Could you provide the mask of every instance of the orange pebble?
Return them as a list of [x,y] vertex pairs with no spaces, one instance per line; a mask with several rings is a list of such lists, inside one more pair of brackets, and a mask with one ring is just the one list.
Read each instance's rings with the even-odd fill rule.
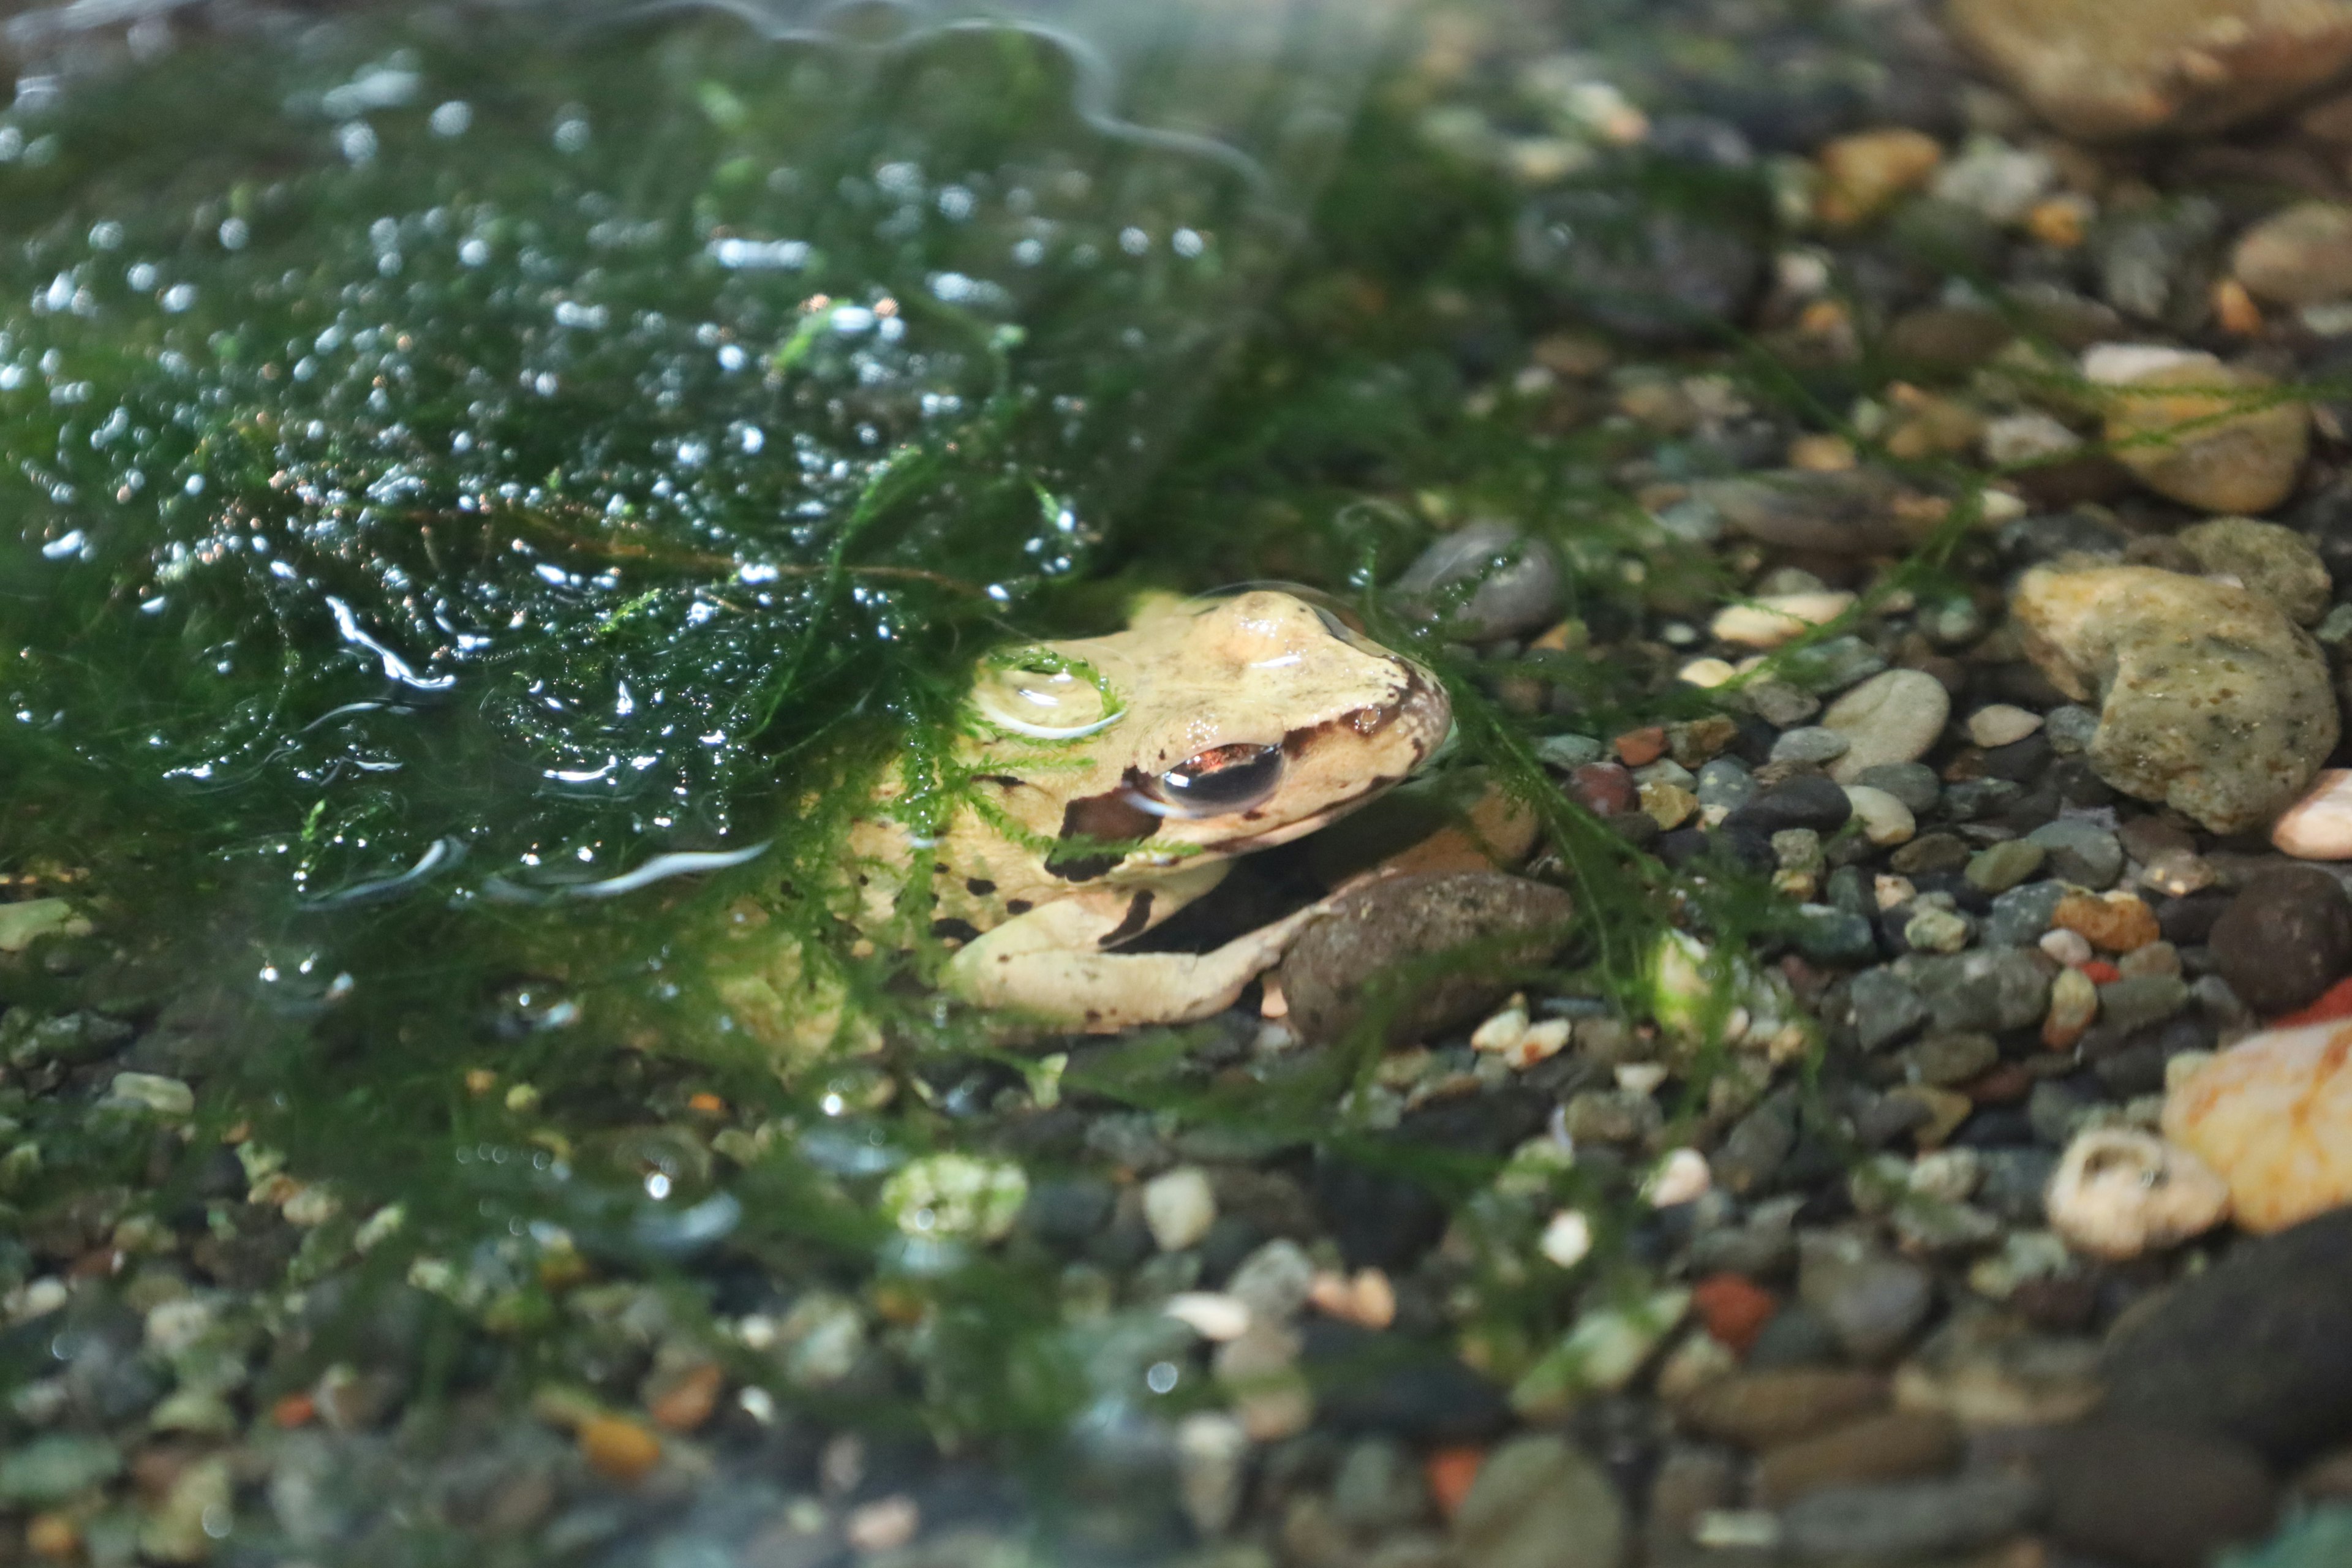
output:
[[26,1526],[25,1542],[32,1555],[45,1560],[64,1563],[77,1560],[80,1554],[81,1538],[73,1518],[60,1512],[42,1512],[34,1515]]
[[702,1363],[687,1369],[650,1401],[647,1411],[656,1424],[673,1432],[691,1432],[709,1419],[724,1383],[722,1369],[714,1363]]
[[2303,1008],[2269,1021],[2271,1028],[2286,1028],[2330,1021],[2352,1016],[2352,976],[2334,984],[2315,1000]]
[[1711,1336],[1738,1354],[1745,1355],[1778,1309],[1777,1298],[1738,1273],[1724,1272],[1710,1276],[1692,1287],[1692,1303]]
[[2252,336],[2261,333],[2264,324],[2261,310],[2246,289],[2234,279],[2226,279],[2215,281],[2210,293],[2216,319],[2224,331],[2237,336]]
[[1451,1519],[1460,1508],[1483,1464],[1485,1450],[1477,1447],[1454,1447],[1433,1451],[1425,1462],[1425,1478],[1430,1491],[1444,1517]]
[[486,1068],[474,1068],[467,1071],[464,1076],[465,1087],[471,1095],[479,1096],[488,1094],[497,1086],[498,1077],[495,1071]]
[[698,1091],[689,1097],[688,1103],[688,1109],[698,1113],[709,1115],[724,1115],[727,1110],[726,1102],[718,1095],[706,1091]]
[[1625,733],[1617,738],[1613,745],[1622,763],[1630,767],[1640,767],[1654,762],[1665,752],[1668,739],[1664,727],[1654,725]]
[[632,1485],[651,1471],[659,1460],[663,1447],[658,1437],[636,1422],[617,1415],[595,1415],[580,1422],[576,1435],[582,1455],[591,1469],[604,1478]]
[[281,1428],[291,1429],[306,1426],[316,1417],[316,1408],[312,1397],[308,1392],[296,1392],[283,1396],[273,1405],[271,1412],[272,1420]]
[[2062,900],[2053,913],[2053,925],[2078,932],[2100,950],[2116,953],[2128,952],[2160,939],[2161,933],[2154,910],[2135,894],[2120,892],[2102,896],[2085,893],[2070,894]]
[[2084,975],[2096,984],[2114,984],[2122,978],[2120,970],[2114,964],[2099,960],[2090,960],[2077,966]]

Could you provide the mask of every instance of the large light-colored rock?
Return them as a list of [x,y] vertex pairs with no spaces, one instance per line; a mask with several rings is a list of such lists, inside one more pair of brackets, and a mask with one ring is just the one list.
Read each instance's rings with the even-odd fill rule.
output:
[[2105,436],[2117,461],[2157,494],[2210,512],[2252,514],[2273,509],[2294,491],[2308,448],[2310,418],[2306,404],[2281,398],[2269,376],[2225,364],[2212,355],[2166,350],[2135,352],[2134,345],[2103,345],[2084,356],[2085,374],[2116,389],[2105,397]]
[[2327,613],[2333,598],[2333,581],[2321,556],[2305,535],[2282,525],[2243,517],[2214,518],[2179,531],[2177,540],[2205,574],[2234,579],[2241,586],[2276,604],[2291,618],[2305,626],[2316,626]]
[[1947,10],[1954,33],[2044,117],[2070,135],[2093,140],[2148,132],[2210,131],[2263,113],[2326,81],[2352,61],[2352,5],[2341,0],[1952,0]]
[[2011,604],[2029,657],[2067,696],[2101,704],[2101,722],[2085,754],[2102,780],[2126,794],[2172,805],[2217,833],[2263,826],[2303,792],[2339,738],[2339,717],[2325,657],[2313,638],[2271,602],[2228,584],[2145,567],[2102,566],[2074,571],[2036,568],[2020,579]]
[[2167,1094],[2161,1123],[2167,1138],[2196,1153],[2229,1184],[2238,1225],[2252,1231],[2275,1231],[2352,1201],[2352,1024],[2340,1020],[2254,1035],[2180,1078]]

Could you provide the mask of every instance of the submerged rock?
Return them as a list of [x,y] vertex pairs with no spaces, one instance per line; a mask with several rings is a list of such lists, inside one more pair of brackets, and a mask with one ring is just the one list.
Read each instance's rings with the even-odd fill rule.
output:
[[1954,0],[1947,12],[1955,33],[2038,111],[2069,135],[2086,138],[2218,129],[2258,115],[2330,79],[2352,58],[2352,6],[2336,0]]
[[2107,405],[2105,434],[2119,461],[2147,488],[2170,500],[2217,513],[2250,513],[2269,510],[2294,492],[2308,447],[2311,417],[2305,403],[2278,398],[2272,378],[2224,363],[2209,354],[2165,351],[2147,353],[2144,360],[2121,357],[2110,344],[2086,356],[2086,374],[2116,387]]
[[2254,1035],[2184,1075],[2168,1092],[2162,1115],[2165,1136],[2191,1151],[2219,1173],[2231,1188],[2238,1224],[2250,1231],[2273,1231],[2352,1202],[2352,1024],[2336,1021]]
[[2072,572],[2038,567],[2023,574],[2011,605],[2033,663],[2070,698],[2101,701],[2101,723],[2086,754],[2097,776],[2116,790],[2179,809],[2216,833],[2232,833],[2264,825],[2304,790],[2339,738],[2339,717],[2325,657],[2315,642],[2275,605],[2241,588],[2146,567],[2104,566]]

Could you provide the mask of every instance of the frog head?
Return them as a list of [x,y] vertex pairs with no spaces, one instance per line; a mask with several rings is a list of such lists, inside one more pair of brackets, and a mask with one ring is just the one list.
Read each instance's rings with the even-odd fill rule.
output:
[[[1451,710],[1442,686],[1421,666],[1370,641],[1333,613],[1291,593],[1254,588],[1219,598],[1147,600],[1124,631],[1104,637],[1017,646],[987,659],[973,689],[978,773],[1011,783],[1002,806],[1059,851],[1045,854],[1045,869],[1061,880],[1133,879],[1279,845],[1314,831],[1406,779],[1446,736]],[[1103,844],[1146,841],[1121,855]]]

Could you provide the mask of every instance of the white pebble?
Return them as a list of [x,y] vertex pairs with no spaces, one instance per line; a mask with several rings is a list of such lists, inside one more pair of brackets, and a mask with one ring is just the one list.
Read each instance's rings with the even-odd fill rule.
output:
[[1972,1148],[1958,1147],[1938,1150],[1922,1155],[1911,1164],[1906,1178],[1907,1190],[1921,1196],[1960,1204],[1971,1196],[1983,1178],[1983,1158]]
[[1677,680],[1703,689],[1711,689],[1721,686],[1735,679],[1738,673],[1731,664],[1720,658],[1709,657],[1691,660],[1677,671]]
[[1142,1200],[1146,1224],[1161,1251],[1171,1252],[1192,1247],[1204,1238],[1216,1218],[1217,1208],[1213,1192],[1206,1173],[1195,1166],[1181,1166],[1158,1176],[1145,1185]]
[[1645,1096],[1653,1094],[1668,1078],[1668,1068],[1661,1063],[1624,1063],[1617,1066],[1613,1071],[1616,1082],[1620,1089]]
[[2090,962],[2094,955],[2094,949],[2088,940],[2078,932],[2065,928],[2056,928],[2043,934],[2037,944],[2045,954],[2063,965],[2072,967]]
[[1504,1054],[1504,1060],[1515,1070],[1523,1071],[1558,1054],[1569,1042],[1572,1026],[1568,1019],[1549,1019],[1528,1026],[1514,1047]]
[[2277,819],[2270,835],[2273,846],[2285,854],[2306,860],[2352,860],[2352,769],[2326,769],[2317,773],[2309,791]]
[[1247,1303],[1234,1294],[1207,1291],[1184,1291],[1170,1296],[1162,1305],[1162,1312],[1190,1327],[1204,1340],[1221,1343],[1240,1338],[1249,1328],[1253,1315]]
[[1853,815],[1870,844],[1882,847],[1904,844],[1916,836],[1916,825],[1915,815],[1900,799],[1889,792],[1874,786],[1847,785],[1844,790]]
[[1470,1044],[1475,1050],[1492,1053],[1507,1052],[1517,1046],[1527,1034],[1529,1025],[1523,996],[1514,996],[1507,1006],[1484,1021],[1471,1036]]
[[1579,1210],[1564,1209],[1555,1214],[1545,1227],[1538,1244],[1539,1249],[1547,1259],[1561,1268],[1571,1268],[1590,1254],[1592,1245],[1592,1233],[1589,1218]]
[[1711,1184],[1711,1174],[1706,1157],[1694,1149],[1684,1147],[1671,1152],[1654,1173],[1648,1184],[1648,1198],[1654,1207],[1665,1208],[1690,1202],[1706,1194]]
[[2121,1128],[2104,1128],[2079,1132],[2067,1148],[2046,1192],[2046,1205],[2052,1227],[2077,1251],[2109,1260],[2131,1258],[2151,1249],[2172,1247],[2219,1224],[2231,1211],[2230,1190],[2221,1178],[2193,1153],[2147,1132]]
[[860,1552],[883,1552],[905,1546],[915,1538],[920,1528],[920,1510],[914,1500],[903,1494],[896,1494],[857,1507],[849,1512],[843,1524],[843,1538]]
[[1241,1421],[1222,1411],[1195,1411],[1176,1425],[1175,1442],[1180,1493],[1186,1514],[1201,1535],[1213,1540],[1223,1533],[1236,1515],[1243,1494],[1250,1438]]
[[2030,736],[2042,727],[2042,718],[2030,710],[2010,704],[1992,704],[1979,710],[1969,717],[1967,727],[1971,742],[1979,747],[1990,749],[2011,744]]
[[1829,623],[1853,606],[1856,597],[1853,593],[1826,591],[1763,596],[1748,604],[1730,605],[1717,614],[1710,624],[1710,630],[1718,640],[1744,647],[1769,649],[1781,646],[1813,626]]
[[1830,775],[1840,784],[1852,784],[1864,770],[1879,764],[1913,762],[1928,752],[1940,737],[1949,715],[1950,696],[1937,678],[1920,670],[1899,668],[1883,671],[1843,693],[1819,719],[1822,726],[1847,735],[1851,750],[1829,767]]

